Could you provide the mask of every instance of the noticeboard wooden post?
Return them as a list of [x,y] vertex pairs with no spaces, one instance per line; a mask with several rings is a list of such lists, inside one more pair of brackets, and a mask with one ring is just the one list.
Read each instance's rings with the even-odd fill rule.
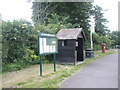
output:
[[38,50],[40,58],[40,76],[42,76],[42,57],[43,55],[54,54],[54,71],[56,71],[56,53],[58,53],[58,40],[56,36],[57,35],[52,34],[40,33],[38,33]]

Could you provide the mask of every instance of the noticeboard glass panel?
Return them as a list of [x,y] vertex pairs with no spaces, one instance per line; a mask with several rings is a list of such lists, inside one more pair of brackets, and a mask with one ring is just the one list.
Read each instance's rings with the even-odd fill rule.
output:
[[58,51],[58,42],[57,37],[50,34],[39,34],[39,39],[38,37],[39,41],[39,53],[40,55],[44,54],[57,53]]

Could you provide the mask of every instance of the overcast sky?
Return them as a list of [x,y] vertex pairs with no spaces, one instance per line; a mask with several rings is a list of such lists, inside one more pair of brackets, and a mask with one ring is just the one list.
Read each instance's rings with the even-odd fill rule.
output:
[[95,5],[99,5],[100,6],[105,10],[107,10],[104,15],[105,19],[106,17],[109,22],[107,25],[108,26],[110,30],[118,30],[118,3],[120,0],[95,0],[94,3]]
[[[25,19],[29,21],[33,21],[31,19],[32,12],[32,8],[31,10],[32,5],[31,3],[27,3],[27,0],[1,0],[0,3],[0,12],[2,15],[2,20],[6,21],[7,20],[19,19],[21,18]],[[118,1],[120,1],[120,0],[95,0],[94,3],[94,5],[98,5],[101,6],[104,10],[108,10],[106,11],[104,16],[106,17],[109,22],[107,25],[109,28],[109,29],[113,31],[113,30],[117,30],[118,28]]]

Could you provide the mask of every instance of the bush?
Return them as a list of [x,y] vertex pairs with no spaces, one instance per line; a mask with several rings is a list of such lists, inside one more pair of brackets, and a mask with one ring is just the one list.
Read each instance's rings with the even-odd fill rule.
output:
[[[39,57],[36,55],[35,50],[38,51],[35,49],[37,49],[35,45],[37,45],[37,40],[35,36],[34,37],[34,33],[32,33],[32,28],[33,28],[31,24],[28,22],[24,20],[15,20],[11,22],[9,21],[7,22],[3,22],[2,29],[2,61],[3,67],[2,71],[12,71],[19,70],[24,67],[29,66],[27,65],[39,63]],[[33,44],[34,43],[36,44]]]
[[39,57],[36,55],[35,54],[33,50],[28,49],[27,51],[26,49],[27,54],[27,56],[26,54],[23,58],[19,59],[12,60],[14,61],[11,63],[8,63],[4,64],[3,62],[3,66],[2,71],[14,71],[19,70],[29,65],[38,64],[39,62]]
[[93,50],[101,50],[101,46],[103,42],[104,43],[106,44],[106,49],[110,49],[113,42],[113,40],[110,40],[110,36],[106,35],[107,36],[100,36],[96,33],[94,34],[93,35],[93,48],[94,46]]
[[101,45],[94,44],[93,49],[94,51],[99,50],[101,50]]
[[2,50],[3,54],[2,52],[3,56],[2,54],[3,63],[14,63],[12,62],[16,59],[21,59],[25,57],[26,57],[27,53],[26,51],[29,46],[28,47],[29,43],[29,39],[31,27],[28,23],[29,22],[23,21],[25,20],[21,20],[19,21],[15,20],[12,22],[3,22],[2,31],[2,48],[3,48]]
[[8,72],[19,70],[23,68],[24,66],[19,63],[9,63],[11,64],[7,64],[2,67],[2,71],[5,71],[3,72],[8,71],[10,71]]

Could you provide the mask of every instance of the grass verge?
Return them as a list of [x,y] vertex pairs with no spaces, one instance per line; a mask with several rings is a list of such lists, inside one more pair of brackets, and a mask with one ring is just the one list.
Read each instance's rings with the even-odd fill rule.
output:
[[[12,87],[19,88],[58,88],[63,80],[67,79],[67,78],[75,73],[79,70],[84,66],[87,64],[88,64],[98,59],[99,58],[103,57],[116,52],[117,51],[110,50],[105,53],[101,53],[101,51],[96,51],[95,53],[95,57],[91,59],[85,59],[85,62],[81,64],[76,66],[72,65],[58,65],[57,63],[57,72],[53,72],[53,64],[44,64],[43,67],[43,75],[41,78],[39,75],[39,65],[34,67],[29,67],[29,69],[23,70],[25,71],[21,70],[18,72],[14,72],[18,75],[16,76],[20,78],[16,78],[17,79],[15,80],[14,81],[15,78],[13,78],[13,80],[10,80],[9,79],[8,77],[7,79],[8,81],[6,81],[6,83],[3,84],[3,87],[8,87],[8,88]],[[6,77],[8,76],[7,75],[3,77],[4,80],[5,80],[4,78]],[[21,75],[20,77],[18,74],[20,73]],[[9,77],[9,74],[11,75],[11,72],[8,74]],[[30,71],[29,74],[27,71]],[[11,82],[7,82],[10,81],[13,81],[10,83]],[[23,73],[27,72],[26,74]],[[20,79],[23,78],[23,80]],[[18,82],[15,82],[16,80]],[[5,74],[7,74],[6,72]]]

